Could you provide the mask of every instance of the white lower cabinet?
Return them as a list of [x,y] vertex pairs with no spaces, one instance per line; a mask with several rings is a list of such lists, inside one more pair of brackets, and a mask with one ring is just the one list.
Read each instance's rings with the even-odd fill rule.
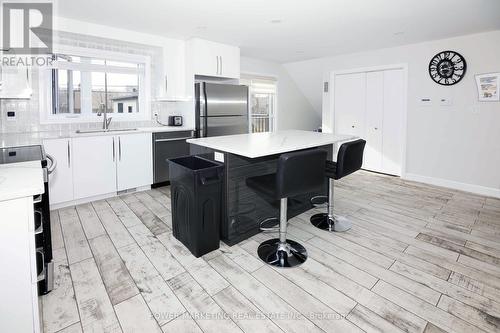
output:
[[123,190],[151,185],[153,181],[152,152],[152,133],[132,133],[130,134],[110,136],[109,135],[91,136],[63,139],[52,139],[44,141],[44,150],[57,160],[57,166],[54,172],[49,176],[50,204],[54,205],[113,193]]
[[3,269],[0,275],[0,293],[1,297],[0,312],[0,327],[2,332],[40,332],[39,313],[38,307],[37,274],[35,247],[33,197],[29,196],[0,202],[0,213],[2,225],[2,231],[0,235],[0,248]]
[[95,137],[81,137],[72,139],[73,149],[73,157],[72,155],[73,167],[74,199],[79,199],[116,192],[116,166],[117,146],[114,136],[97,136]]
[[57,168],[49,175],[49,180],[50,204],[56,204],[74,200],[73,191],[73,174],[71,158],[72,155],[71,150],[71,138],[66,138],[64,139],[57,139],[45,140],[43,143],[45,152],[55,158],[57,162]]
[[152,147],[152,135],[148,133],[140,133],[138,134],[130,134],[117,136],[118,148],[116,175],[118,191],[153,184]]

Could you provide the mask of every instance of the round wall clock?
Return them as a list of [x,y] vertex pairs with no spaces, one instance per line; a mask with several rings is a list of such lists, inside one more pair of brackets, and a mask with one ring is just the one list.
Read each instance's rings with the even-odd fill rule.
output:
[[461,81],[461,80],[465,75],[467,66],[464,57],[458,53],[454,51],[442,51],[436,55],[432,58],[429,64],[429,73],[432,79],[437,83],[443,85],[453,85]]

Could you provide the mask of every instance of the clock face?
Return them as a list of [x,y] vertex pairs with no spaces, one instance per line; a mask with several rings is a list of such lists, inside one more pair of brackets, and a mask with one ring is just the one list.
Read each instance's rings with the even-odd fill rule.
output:
[[466,72],[467,65],[465,60],[459,53],[452,51],[442,51],[433,57],[429,64],[429,73],[432,79],[437,83],[443,85],[453,85],[459,82],[464,76]]

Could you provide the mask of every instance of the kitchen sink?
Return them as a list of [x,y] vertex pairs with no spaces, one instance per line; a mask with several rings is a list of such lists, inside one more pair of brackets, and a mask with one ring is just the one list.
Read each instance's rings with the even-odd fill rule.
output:
[[100,129],[82,130],[77,130],[76,133],[79,134],[99,133],[114,132],[119,132],[134,131],[139,130],[136,128],[126,128],[122,129]]

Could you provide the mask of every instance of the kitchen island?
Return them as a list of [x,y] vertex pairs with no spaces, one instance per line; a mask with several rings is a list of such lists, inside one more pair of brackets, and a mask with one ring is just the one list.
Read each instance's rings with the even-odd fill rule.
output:
[[[198,154],[203,150],[203,156],[224,163],[223,208],[221,226],[221,238],[227,245],[233,245],[258,233],[260,221],[266,218],[279,216],[279,201],[265,197],[255,192],[246,185],[247,178],[276,172],[278,158],[283,153],[312,148],[325,149],[328,153],[328,159],[332,159],[334,144],[354,139],[352,136],[332,134],[298,130],[286,130],[269,133],[255,133],[191,139],[186,141],[192,145],[192,151]],[[327,195],[327,178],[323,186],[310,193],[295,197],[289,198],[288,211],[288,218],[296,216],[312,208],[310,198],[316,195]]]

